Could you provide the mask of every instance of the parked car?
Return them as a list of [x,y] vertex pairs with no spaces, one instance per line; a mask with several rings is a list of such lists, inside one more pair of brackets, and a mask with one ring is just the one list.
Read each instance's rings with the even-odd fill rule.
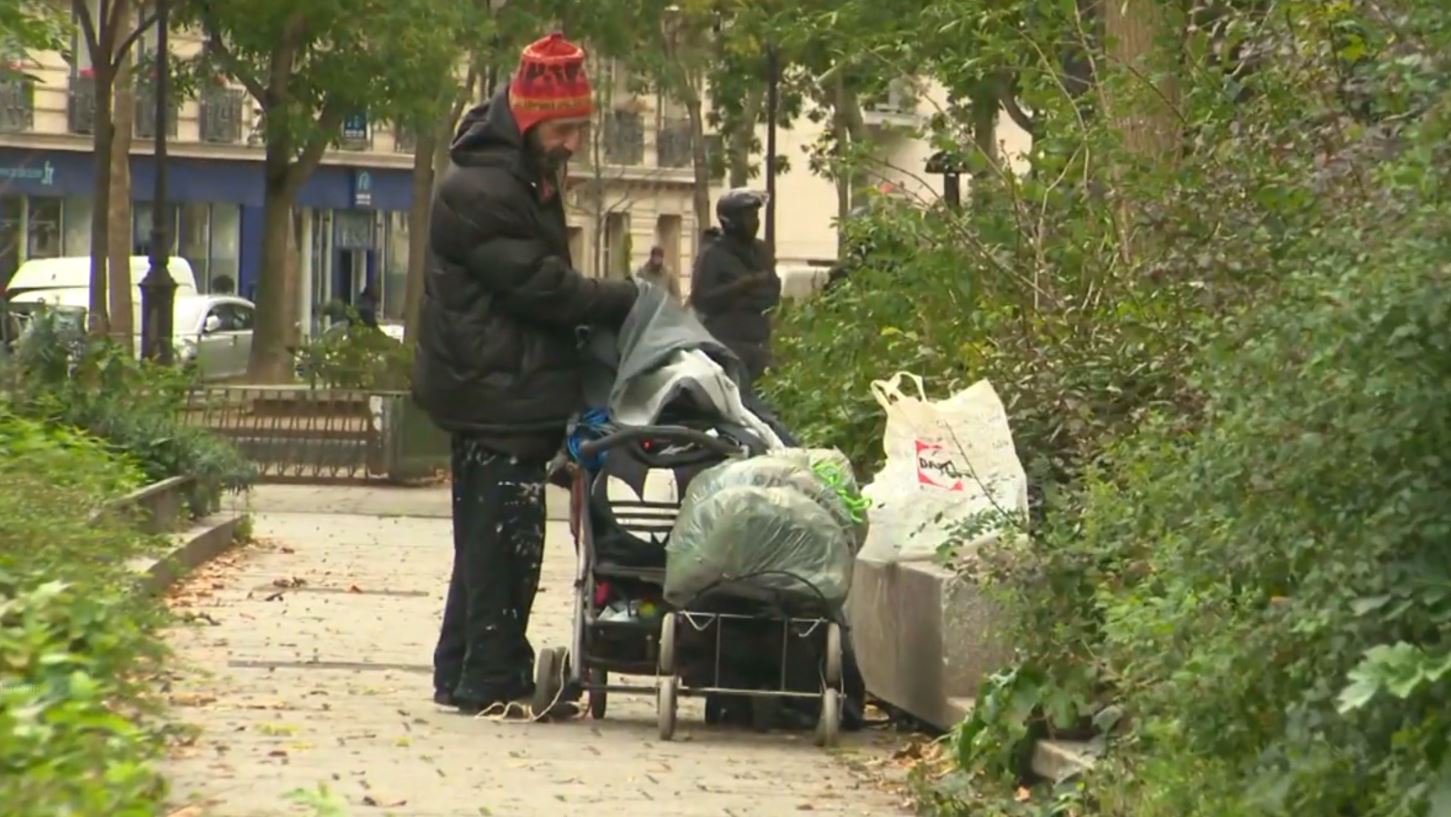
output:
[[255,319],[255,305],[249,300],[235,296],[213,295],[197,295],[178,299],[175,305],[173,331],[176,362],[181,365],[195,365],[203,380],[221,380],[241,377],[246,374],[251,352]]
[[[203,380],[226,380],[244,376],[252,350],[252,334],[257,308],[251,300],[231,295],[198,295],[194,289],[178,289],[171,314],[171,338],[177,363],[183,366],[194,366]],[[86,317],[90,304],[90,290],[89,286],[26,291],[5,302],[0,322],[4,324],[4,342],[15,342],[26,332],[33,317],[44,309],[55,314],[64,328],[78,333],[86,331]],[[141,353],[141,314],[136,313],[136,337],[132,340],[136,355]]]

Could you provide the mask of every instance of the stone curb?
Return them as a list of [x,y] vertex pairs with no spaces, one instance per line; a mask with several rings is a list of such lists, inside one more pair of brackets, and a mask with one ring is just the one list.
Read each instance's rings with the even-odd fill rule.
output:
[[1093,768],[1097,757],[1101,752],[1101,748],[1089,742],[1054,740],[1044,739],[1035,742],[1031,762],[1031,767],[1034,773],[1043,778],[1060,783],[1088,772]]
[[236,544],[236,535],[246,515],[241,513],[222,512],[197,520],[188,531],[171,535],[172,544],[167,553],[158,558],[141,560],[137,566],[139,589],[145,594],[158,595],[171,587],[198,567],[227,551]]

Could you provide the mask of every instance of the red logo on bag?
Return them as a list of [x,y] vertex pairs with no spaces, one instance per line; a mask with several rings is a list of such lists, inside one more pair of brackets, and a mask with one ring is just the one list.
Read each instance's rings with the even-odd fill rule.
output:
[[943,489],[953,492],[964,491],[963,475],[941,444],[916,440],[917,472],[919,484]]

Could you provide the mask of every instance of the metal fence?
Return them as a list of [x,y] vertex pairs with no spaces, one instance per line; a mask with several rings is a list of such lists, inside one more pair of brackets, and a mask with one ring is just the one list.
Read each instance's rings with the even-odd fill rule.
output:
[[449,466],[449,442],[405,392],[310,388],[306,386],[208,386],[191,390],[183,413],[186,424],[208,429],[231,440],[257,467],[261,479],[273,481],[334,481],[375,480],[405,482],[435,477]]

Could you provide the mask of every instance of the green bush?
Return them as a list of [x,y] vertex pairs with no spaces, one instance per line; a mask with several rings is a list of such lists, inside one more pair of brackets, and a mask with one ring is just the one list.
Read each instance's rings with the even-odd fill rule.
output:
[[[781,314],[780,367],[766,387],[782,412],[812,442],[838,444],[865,468],[879,459],[880,419],[866,384],[901,368],[927,375],[938,393],[986,376],[1005,398],[1020,452],[1042,501],[1032,532],[960,562],[1006,601],[1016,660],[983,685],[973,716],[949,736],[957,771],[931,786],[931,805],[943,814],[1228,817],[1281,814],[1410,817],[1451,814],[1451,474],[1443,454],[1451,440],[1451,67],[1451,12],[1433,0],[1350,3],[1216,3],[1176,22],[1173,150],[1126,153],[1116,117],[1096,106],[1145,76],[1120,70],[1097,46],[1063,34],[1083,4],[933,4],[977,39],[954,55],[925,22],[916,41],[876,43],[877,53],[943,47],[938,78],[965,96],[1012,75],[1039,128],[1022,178],[983,174],[963,212],[887,205],[847,229],[870,249],[839,288]],[[1084,780],[1019,796],[1031,741],[1044,735],[1097,740],[1107,755]],[[1064,43],[1102,59],[1095,92],[1073,100],[1058,87]],[[936,122],[946,148],[966,142],[950,111]]]
[[120,519],[94,525],[90,516],[112,498],[143,483],[143,475],[135,463],[114,455],[105,443],[71,431],[20,418],[0,405],[0,565],[0,802],[6,815],[33,817],[66,814],[100,817],[154,814],[165,788],[151,764],[164,748],[163,727],[148,689],[162,651],[154,632],[161,612],[136,593],[126,560],[147,551],[154,543]]
[[184,372],[137,361],[112,344],[87,341],[68,332],[62,324],[43,315],[36,318],[8,368],[6,380],[14,409],[22,414],[81,429],[105,440],[137,462],[149,482],[184,475],[194,476],[197,481],[189,499],[194,515],[209,513],[221,491],[243,491],[255,477],[255,469],[233,445],[208,430],[185,423],[187,392],[196,383]]
[[300,376],[311,385],[345,389],[386,390],[401,390],[409,388],[412,365],[412,348],[393,339],[377,328],[354,321],[331,329],[300,349],[297,355]]

